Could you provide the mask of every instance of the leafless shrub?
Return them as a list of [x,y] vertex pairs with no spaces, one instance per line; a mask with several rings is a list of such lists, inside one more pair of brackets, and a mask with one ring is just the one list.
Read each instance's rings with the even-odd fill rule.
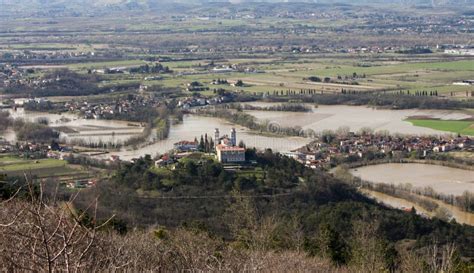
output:
[[[134,272],[155,271],[173,272],[180,271],[232,272],[236,271],[257,272],[348,272],[344,269],[333,268],[328,260],[317,258],[310,258],[300,251],[284,251],[276,252],[259,245],[269,241],[265,234],[275,228],[275,222],[270,217],[260,225],[261,231],[255,230],[251,232],[257,239],[251,248],[236,248],[221,239],[211,237],[205,232],[185,229],[165,230],[136,230],[123,235],[102,228],[109,222],[99,225],[94,221],[98,203],[94,200],[84,212],[79,213],[71,206],[72,202],[60,202],[45,199],[40,186],[40,195],[33,194],[33,188],[30,183],[30,200],[23,200],[15,197],[0,203],[0,271],[44,271],[85,272],[108,271],[130,271]],[[300,238],[297,233],[295,238]]]

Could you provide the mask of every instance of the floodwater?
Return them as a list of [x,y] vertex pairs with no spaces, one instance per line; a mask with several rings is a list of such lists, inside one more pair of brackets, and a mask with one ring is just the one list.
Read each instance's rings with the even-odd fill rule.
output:
[[[414,203],[407,200],[395,197],[382,193],[365,189],[362,189],[361,192],[365,195],[376,200],[378,202],[390,207],[400,209],[408,209],[414,207],[418,214],[424,215],[429,217],[433,217],[434,212],[430,212],[418,205]],[[474,214],[466,212],[461,210],[457,207],[450,205],[438,200],[427,198],[431,201],[437,203],[441,207],[447,209],[452,216],[458,223],[462,224],[466,224],[474,226]],[[420,196],[422,198],[426,198],[421,196]]]
[[[182,140],[187,140],[191,141],[207,133],[209,137],[213,137],[215,128],[220,128],[221,135],[230,134],[231,128],[236,128],[238,141],[243,140],[248,147],[255,147],[259,149],[271,148],[275,151],[285,152],[293,150],[307,144],[311,140],[298,137],[272,137],[262,136],[255,134],[248,129],[240,126],[229,123],[221,119],[189,115],[186,115],[182,123],[172,125],[170,129],[169,137],[164,140],[158,141],[152,144],[144,145],[135,150],[129,148],[125,148],[120,151],[110,153],[121,156],[122,159],[128,160],[149,154],[154,155],[166,153],[173,148],[173,144]],[[13,118],[22,118],[29,121],[35,121],[42,117],[48,119],[50,127],[68,127],[61,133],[60,138],[68,143],[74,140],[80,140],[90,143],[106,142],[119,143],[139,134],[143,131],[144,128],[135,123],[111,120],[102,120],[82,119],[72,114],[53,114],[49,113],[24,111],[22,107],[15,111],[9,109],[10,113]],[[15,140],[15,133],[11,130],[7,130],[2,136],[13,143]]]
[[119,152],[113,152],[110,154],[119,155],[122,160],[128,160],[148,154],[154,156],[158,154],[162,154],[167,152],[173,148],[173,144],[182,140],[187,140],[191,141],[207,133],[208,136],[213,138],[215,128],[219,128],[221,136],[225,135],[229,135],[232,128],[237,129],[237,142],[243,140],[247,147],[254,147],[258,149],[270,148],[275,151],[284,152],[290,151],[305,145],[310,141],[308,139],[297,137],[272,137],[257,135],[253,133],[247,128],[229,123],[221,119],[208,117],[189,115],[185,115],[182,123],[171,126],[169,136],[167,139],[157,142],[153,144],[138,148],[137,150],[125,149]]
[[359,177],[363,180],[370,181],[376,183],[382,183],[398,185],[403,185],[410,184],[415,188],[421,188],[430,187],[437,193],[460,196],[465,191],[474,192],[474,171],[460,169],[435,165],[425,164],[403,163],[401,164],[395,163],[384,164],[368,166],[350,170],[352,175]]
[[[12,118],[21,118],[27,121],[34,122],[40,119],[47,119],[51,128],[56,128],[61,131],[60,138],[63,142],[70,143],[76,141],[82,141],[86,143],[97,143],[101,142],[112,143],[122,143],[132,137],[138,135],[143,132],[144,128],[140,124],[122,121],[110,120],[98,120],[84,119],[80,118],[76,115],[67,113],[60,114],[56,114],[41,112],[36,112],[26,111],[22,108],[18,108],[16,111],[11,109],[8,110]],[[15,141],[16,137],[12,130],[8,130],[4,134],[5,139],[11,141]]]
[[[449,133],[428,128],[418,127],[414,126],[409,122],[403,120],[411,116],[424,116],[432,118],[437,118],[445,120],[459,120],[469,118],[472,116],[458,111],[448,110],[423,110],[417,109],[399,110],[377,109],[364,106],[355,106],[337,105],[331,106],[321,105],[317,107],[312,106],[312,112],[292,112],[270,111],[245,111],[254,116],[261,122],[267,121],[285,127],[301,126],[304,129],[311,129],[316,132],[321,132],[325,130],[335,130],[341,127],[348,127],[353,131],[357,131],[365,127],[369,127],[375,131],[389,131],[390,133],[411,134],[421,135],[432,134],[443,135]],[[278,105],[278,103],[269,103],[256,102],[248,104],[258,106],[263,106]]]
[[[246,111],[262,121],[267,120],[272,122],[274,130],[276,124],[282,127],[291,126],[300,126],[304,129],[311,129],[318,133],[326,129],[335,130],[340,127],[346,126],[355,131],[365,127],[370,127],[376,131],[387,130],[393,133],[414,134],[445,134],[447,133],[425,128],[412,126],[409,122],[402,121],[409,116],[422,115],[446,119],[463,119],[471,116],[459,112],[449,111],[415,110],[377,110],[362,106],[342,106],[321,106],[313,108],[313,112],[307,113],[296,112]],[[235,127],[238,132],[238,139],[244,141],[248,147],[255,147],[259,149],[270,148],[275,151],[287,152],[308,144],[312,140],[298,137],[272,137],[256,135],[246,128],[229,123],[221,119],[187,115],[181,124],[172,125],[168,139],[149,144],[145,143],[135,150],[129,149],[113,153],[126,160],[142,156],[146,154],[154,155],[164,153],[173,148],[173,144],[182,140],[192,140],[196,137],[206,134],[213,137],[215,128],[219,128],[222,134],[229,134],[231,128]],[[31,112],[26,112],[20,108],[15,112],[10,110],[13,117],[20,117],[30,120],[34,120],[41,117],[47,117],[52,127],[67,127],[72,130],[63,130],[61,136],[66,142],[78,139],[91,143],[104,142],[121,142],[142,132],[144,128],[127,122],[104,120],[86,120],[70,114],[55,114]],[[268,106],[273,104],[260,102],[251,104],[262,106]],[[6,137],[10,139],[12,134],[7,132]]]

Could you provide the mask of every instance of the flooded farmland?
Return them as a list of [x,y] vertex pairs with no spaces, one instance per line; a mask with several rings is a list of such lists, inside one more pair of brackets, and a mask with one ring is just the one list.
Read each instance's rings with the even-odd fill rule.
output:
[[164,153],[173,148],[173,144],[181,140],[193,140],[207,133],[211,138],[214,134],[215,128],[220,128],[221,135],[230,134],[231,128],[236,128],[237,132],[237,141],[243,140],[248,147],[254,147],[261,149],[270,148],[275,151],[286,152],[305,145],[310,141],[308,139],[297,137],[272,137],[257,135],[252,132],[247,128],[232,124],[217,118],[206,117],[190,115],[185,115],[182,123],[171,126],[169,136],[167,139],[140,148],[136,150],[129,149],[125,149],[119,152],[111,153],[118,155],[123,159],[131,159],[148,154],[153,155]]
[[[422,116],[446,120],[459,120],[471,118],[471,115],[462,112],[449,110],[422,110],[418,109],[398,110],[376,109],[364,106],[351,106],[339,105],[331,106],[321,105],[317,107],[311,105],[312,112],[292,112],[270,111],[257,111],[251,110],[246,112],[254,116],[261,122],[268,121],[279,124],[281,126],[300,126],[304,129],[311,129],[317,132],[321,132],[325,130],[335,130],[340,127],[348,127],[353,131],[357,131],[365,127],[369,127],[375,131],[389,131],[390,133],[411,134],[421,135],[430,134],[437,134],[441,135],[450,133],[426,128],[414,126],[409,122],[403,120],[411,116]],[[263,107],[273,105],[278,105],[278,103],[267,103],[257,102],[248,104]]]
[[[427,110],[377,110],[361,106],[320,106],[313,107],[313,111],[308,113],[296,112],[256,111],[246,111],[262,122],[266,120],[275,122],[281,126],[300,126],[304,129],[311,129],[317,132],[321,132],[327,129],[334,130],[345,125],[354,131],[364,127],[370,127],[375,130],[387,130],[393,133],[416,134],[445,134],[447,133],[426,128],[416,127],[402,120],[406,117],[416,115],[428,115],[434,117],[448,119],[462,119],[470,116],[459,112]],[[191,140],[205,134],[212,136],[215,128],[220,128],[222,134],[227,134],[233,126],[237,128],[239,140],[243,140],[248,147],[255,147],[259,149],[270,148],[275,151],[287,152],[308,144],[312,139],[296,137],[275,137],[258,135],[246,128],[232,124],[221,119],[200,116],[186,115],[182,123],[172,125],[167,139],[150,144],[145,144],[135,149],[128,147],[118,152],[112,152],[127,160],[149,154],[153,155],[164,153],[173,148],[173,144],[181,140]],[[63,141],[68,142],[79,140],[90,143],[105,142],[120,143],[143,132],[143,127],[139,124],[120,121],[81,119],[71,114],[55,114],[36,112],[27,112],[20,108],[16,111],[10,110],[12,117],[19,117],[32,121],[42,118],[48,118],[50,126],[62,130],[61,137]],[[6,131],[3,136],[8,140],[13,141],[15,137],[14,131]],[[250,104],[261,106],[276,105],[258,102]]]
[[[56,114],[40,112],[34,112],[26,111],[22,108],[18,108],[16,111],[11,109],[9,111],[12,118],[21,118],[27,121],[34,122],[40,119],[44,119],[48,121],[49,125],[61,132],[60,137],[61,140],[67,143],[79,141],[86,143],[97,143],[101,142],[112,143],[122,143],[127,140],[142,133],[144,129],[139,123],[134,123],[122,121],[110,120],[96,120],[79,118],[77,115],[66,113],[60,114]],[[12,130],[9,130],[3,134],[6,140],[15,141],[16,137]]]
[[351,174],[364,180],[376,183],[382,183],[398,185],[410,184],[416,188],[420,188],[431,187],[435,192],[445,194],[460,195],[465,191],[474,192],[474,171],[460,169],[435,165],[407,163],[404,164],[392,163],[390,164],[384,164],[368,166],[350,170]]

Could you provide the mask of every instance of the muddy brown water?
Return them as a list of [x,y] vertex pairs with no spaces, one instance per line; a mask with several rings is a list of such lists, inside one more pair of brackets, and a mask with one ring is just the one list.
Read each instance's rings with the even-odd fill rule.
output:
[[[76,115],[68,113],[56,114],[41,112],[36,112],[26,111],[22,108],[18,108],[16,111],[11,109],[8,110],[12,118],[21,118],[25,120],[33,122],[41,118],[47,119],[51,127],[61,129],[62,128],[64,132],[60,134],[60,139],[67,143],[79,140],[88,143],[108,142],[115,143],[122,143],[134,136],[136,136],[143,132],[144,128],[135,123],[113,120],[106,120],[84,119],[80,118]],[[8,130],[3,137],[10,141],[15,141],[16,137],[14,132],[12,130]]]
[[171,126],[168,138],[157,142],[150,145],[146,145],[135,150],[129,149],[124,149],[118,152],[113,152],[112,154],[118,155],[123,159],[127,160],[148,154],[153,156],[165,153],[173,148],[173,144],[182,140],[188,140],[192,141],[195,137],[199,139],[201,135],[207,135],[213,138],[215,128],[219,128],[221,135],[230,135],[231,128],[236,128],[237,132],[237,143],[241,140],[249,147],[255,147],[259,149],[271,148],[273,150],[283,152],[290,151],[305,145],[311,140],[299,137],[277,137],[263,136],[255,134],[248,129],[244,127],[229,123],[221,119],[208,117],[189,115],[185,115],[182,123]]
[[[413,207],[416,209],[418,214],[424,215],[428,217],[432,217],[436,213],[428,211],[420,206],[414,203],[404,199],[395,197],[382,193],[365,189],[361,189],[361,192],[365,195],[376,200],[378,202],[390,207],[400,209],[409,209]],[[462,224],[466,224],[474,226],[474,214],[466,212],[461,210],[457,207],[450,205],[438,200],[430,199],[429,200],[436,203],[441,207],[446,209],[458,223]]]
[[[353,131],[357,131],[365,127],[369,127],[375,131],[387,131],[391,133],[410,134],[422,135],[431,134],[441,135],[450,133],[427,128],[413,126],[410,122],[405,121],[406,118],[413,116],[422,116],[447,120],[460,120],[473,117],[460,111],[446,110],[424,110],[416,109],[398,110],[376,109],[364,106],[353,106],[339,105],[331,106],[321,105],[317,107],[307,104],[312,107],[312,112],[292,112],[270,111],[245,111],[256,117],[259,121],[264,122],[266,121],[278,124],[285,127],[290,126],[300,126],[304,129],[311,129],[317,132],[321,132],[325,130],[335,130],[341,127],[348,127]],[[271,103],[256,102],[248,104],[262,107],[274,105],[278,105],[278,103]]]
[[398,185],[403,185],[410,184],[415,188],[420,188],[431,187],[435,192],[450,195],[461,195],[465,191],[474,192],[474,171],[435,165],[411,163],[391,163],[387,164],[373,165],[349,170],[351,174],[364,180],[376,183],[382,183]]

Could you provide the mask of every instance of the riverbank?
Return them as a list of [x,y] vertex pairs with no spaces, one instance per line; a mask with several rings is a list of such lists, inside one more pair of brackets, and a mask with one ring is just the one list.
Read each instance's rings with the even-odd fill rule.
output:
[[366,196],[373,199],[378,202],[390,207],[403,210],[410,210],[414,207],[418,214],[427,217],[431,218],[436,217],[438,218],[443,216],[443,215],[456,220],[457,223],[470,225],[474,227],[474,213],[471,213],[460,210],[458,207],[444,203],[444,202],[430,198],[422,196],[417,197],[427,200],[426,201],[434,203],[438,205],[437,210],[429,210],[425,208],[419,204],[402,198],[397,197],[384,193],[372,190],[362,188],[360,191],[362,193]]
[[366,161],[362,161],[356,162],[349,164],[345,164],[345,167],[351,169],[369,166],[398,163],[401,164],[421,164],[434,165],[454,168],[466,170],[474,171],[474,165],[470,165],[470,161],[465,163],[466,164],[448,161],[432,160],[425,160],[405,158],[397,159],[391,159],[387,158],[389,159],[385,159]]
[[470,168],[459,169],[455,168],[424,163],[415,163],[412,160],[411,163],[385,163],[376,165],[372,164],[360,164],[360,167],[356,167],[349,169],[345,165],[332,170],[333,175],[348,183],[367,190],[378,192],[409,201],[418,205],[429,211],[436,211],[441,204],[450,205],[464,212],[470,213],[474,212],[474,171]]

